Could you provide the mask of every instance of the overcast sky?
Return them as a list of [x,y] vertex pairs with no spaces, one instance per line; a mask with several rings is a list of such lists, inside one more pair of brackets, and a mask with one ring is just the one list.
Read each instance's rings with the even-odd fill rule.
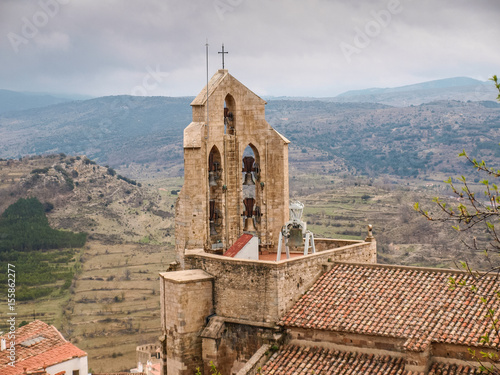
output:
[[124,94],[147,95],[194,96],[203,88],[206,78],[205,45],[207,37],[209,45],[209,71],[211,75],[221,68],[220,49],[223,42],[228,53],[225,60],[228,71],[260,96],[333,96],[348,90],[372,87],[390,87],[455,76],[466,76],[483,80],[500,73],[500,0],[174,0],[0,0],[0,88],[18,91],[34,91],[85,94],[95,96]]

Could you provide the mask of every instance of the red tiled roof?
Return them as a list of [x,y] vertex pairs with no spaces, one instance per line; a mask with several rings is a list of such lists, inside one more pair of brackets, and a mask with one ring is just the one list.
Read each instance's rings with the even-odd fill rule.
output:
[[278,352],[274,354],[270,359],[263,367],[261,372],[263,375],[314,374],[329,374],[356,375],[360,374],[373,375],[381,374],[408,375],[420,375],[420,373],[405,371],[404,359],[387,356],[382,356],[370,354],[364,354],[345,352],[323,348],[287,345]]
[[[394,337],[407,339],[405,345],[406,349],[414,351],[423,351],[430,342],[439,342],[475,346],[483,346],[479,339],[485,332],[489,332],[491,323],[485,318],[486,310],[484,305],[465,288],[449,289],[449,277],[453,275],[458,278],[471,282],[471,278],[467,273],[460,272],[377,265],[336,264],[331,271],[325,273],[278,323],[284,326]],[[490,292],[498,290],[500,283],[492,277],[480,280],[478,286]],[[491,334],[492,340],[490,347],[500,348],[498,335]],[[498,312],[500,304],[498,299],[493,299],[491,307]]]
[[236,241],[224,254],[224,256],[233,257],[238,254],[238,253],[253,237],[253,235],[244,233],[246,234],[241,235]]
[[87,356],[85,352],[64,339],[64,338],[56,328],[38,320],[36,320],[16,330],[15,344],[16,356],[15,367],[9,366],[9,354],[10,340],[7,334],[1,337],[6,339],[7,343],[7,350],[0,352],[0,373],[3,375],[13,375],[22,374],[25,368],[28,371],[36,371],[75,358]]

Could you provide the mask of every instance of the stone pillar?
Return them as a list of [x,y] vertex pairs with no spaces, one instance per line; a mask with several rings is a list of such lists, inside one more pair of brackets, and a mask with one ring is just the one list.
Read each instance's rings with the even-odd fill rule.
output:
[[224,319],[220,317],[215,316],[210,319],[210,321],[201,334],[203,355],[204,369],[203,374],[210,374],[210,363],[212,362],[216,367],[220,369],[220,365],[218,361],[218,348],[220,344],[223,331],[224,331]]
[[377,263],[377,245],[375,237],[373,235],[373,227],[370,223],[367,228],[368,230],[368,234],[366,238],[365,237],[365,242],[369,242],[370,244],[370,248],[371,258],[370,262],[373,263]]
[[160,274],[161,312],[162,331],[166,341],[166,353],[163,353],[163,359],[162,375],[193,375],[198,367],[203,369],[202,350],[202,341],[200,334],[206,323],[206,317],[213,312],[213,277],[202,270],[184,270],[186,271],[165,272]]

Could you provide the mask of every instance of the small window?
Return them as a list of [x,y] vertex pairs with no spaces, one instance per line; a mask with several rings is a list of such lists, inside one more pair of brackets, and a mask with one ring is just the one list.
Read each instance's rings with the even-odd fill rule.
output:
[[72,375],[80,375],[80,371],[78,370],[73,370]]

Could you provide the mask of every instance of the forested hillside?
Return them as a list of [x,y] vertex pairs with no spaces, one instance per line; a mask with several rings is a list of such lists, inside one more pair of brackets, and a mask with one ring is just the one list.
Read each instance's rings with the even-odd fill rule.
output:
[[86,240],[86,234],[58,230],[51,228],[45,213],[51,209],[51,205],[44,205],[36,198],[32,197],[27,199],[21,198],[5,210],[0,217],[0,284],[7,285],[7,264],[12,264],[19,270],[17,280],[17,292],[16,296],[18,301],[33,300],[54,293],[62,293],[70,287],[77,267],[74,267],[76,251],[73,249],[84,247]]
[[11,251],[24,251],[58,249],[75,247],[79,248],[84,246],[86,239],[86,233],[80,233],[76,234],[68,231],[57,230],[50,227],[48,220],[45,214],[54,205],[48,204],[44,206],[37,198],[34,197],[25,199],[21,198],[15,203],[9,206],[2,214],[0,218],[0,252]]
[[[481,158],[490,159],[500,156],[500,148],[497,144],[500,134],[500,104],[493,102],[465,102],[452,101],[436,102],[401,108],[390,107],[378,104],[354,103],[347,104],[316,102],[275,101],[268,104],[267,113],[268,121],[279,131],[285,134],[292,142],[291,165],[294,161],[301,162],[301,167],[306,167],[308,162],[323,160],[322,171],[331,174],[339,164],[338,160],[342,161],[348,171],[373,177],[386,174],[404,178],[415,177],[425,178],[435,173],[455,174],[463,171],[463,160],[459,160],[456,156],[464,147],[470,154]],[[307,157],[310,152],[313,156]]]

